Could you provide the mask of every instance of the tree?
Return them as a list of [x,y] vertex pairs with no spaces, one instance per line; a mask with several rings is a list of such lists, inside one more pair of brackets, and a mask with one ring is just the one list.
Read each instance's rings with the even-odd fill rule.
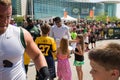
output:
[[[115,16],[111,17],[107,16],[107,13],[100,13],[99,15],[95,16],[94,15],[94,20],[99,21],[107,22],[109,19],[110,22],[119,21],[120,21],[120,19],[119,19],[116,17]],[[87,15],[86,19],[91,20],[93,20],[93,18],[91,18],[88,16]]]
[[21,26],[24,19],[22,16],[15,16],[13,17],[15,21],[17,24],[17,26]]

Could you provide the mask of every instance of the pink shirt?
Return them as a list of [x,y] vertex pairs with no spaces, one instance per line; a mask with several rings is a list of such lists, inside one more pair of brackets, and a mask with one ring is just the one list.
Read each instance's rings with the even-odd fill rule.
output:
[[57,56],[58,59],[67,59],[68,57],[68,55],[64,55],[60,53],[58,53]]

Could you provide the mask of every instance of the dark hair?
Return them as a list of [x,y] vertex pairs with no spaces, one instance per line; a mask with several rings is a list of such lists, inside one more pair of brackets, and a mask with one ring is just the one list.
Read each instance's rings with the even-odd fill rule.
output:
[[56,22],[61,22],[61,18],[59,17],[55,17],[53,20]]
[[50,32],[50,27],[47,23],[42,25],[41,24],[41,28],[42,34],[48,34],[49,30]]
[[89,59],[94,61],[98,63],[98,64],[102,66],[107,70],[113,69],[117,69],[120,70],[120,44],[114,43],[110,43],[106,46],[101,46],[101,48],[97,48],[90,51],[89,54]]

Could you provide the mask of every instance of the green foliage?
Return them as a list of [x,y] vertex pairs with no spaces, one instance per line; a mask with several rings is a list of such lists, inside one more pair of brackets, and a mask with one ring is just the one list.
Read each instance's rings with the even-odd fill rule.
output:
[[17,22],[22,22],[24,18],[21,16],[14,16],[14,20]]
[[21,26],[24,18],[21,16],[15,16],[13,17],[18,26]]
[[117,20],[118,20],[118,18],[114,16],[115,17],[110,17],[110,21],[113,22]]
[[86,19],[89,20],[94,20],[89,16],[87,16]]
[[120,18],[118,18],[119,23],[120,22]]
[[95,19],[97,21],[102,21],[106,22],[107,16],[103,15],[98,15],[100,16],[96,16]]
[[96,16],[93,17],[95,18],[91,18],[88,16],[87,15],[86,19],[91,20],[101,21],[106,22],[107,20],[108,17],[111,22],[117,21],[120,21],[120,19],[119,19],[116,17],[115,16],[111,17],[107,16],[107,13],[102,14],[104,13],[102,13]]

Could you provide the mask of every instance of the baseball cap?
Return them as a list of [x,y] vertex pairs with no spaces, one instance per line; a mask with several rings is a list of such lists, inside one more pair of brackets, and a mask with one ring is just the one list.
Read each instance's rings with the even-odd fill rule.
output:
[[32,22],[32,18],[30,17],[29,17],[25,20],[28,22]]

